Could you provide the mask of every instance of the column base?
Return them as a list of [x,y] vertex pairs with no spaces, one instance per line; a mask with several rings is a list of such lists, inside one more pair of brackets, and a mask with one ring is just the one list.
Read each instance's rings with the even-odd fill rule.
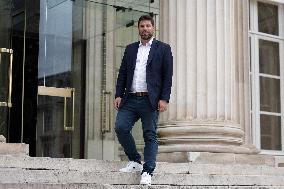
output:
[[157,161],[175,162],[185,162],[194,161],[196,153],[204,153],[202,154],[210,153],[219,154],[223,153],[236,154],[251,155],[255,155],[257,154],[261,151],[257,149],[252,145],[243,145],[239,146],[227,145],[177,145],[167,146],[161,145],[163,146],[159,146],[159,150],[157,158],[159,160]]
[[175,152],[173,153],[159,153],[157,157],[157,161],[160,162],[182,163],[191,162],[191,163],[200,164],[240,164],[261,165],[271,166],[273,167],[277,165],[278,167],[279,165],[278,161],[277,163],[273,155],[247,154],[243,154],[225,153],[200,152]]
[[[205,150],[208,143],[210,150],[214,146],[218,147],[219,146],[239,146],[243,144],[244,132],[239,124],[231,122],[215,121],[196,121],[177,121],[165,123],[160,123],[158,130],[158,136],[159,144],[168,148],[172,146],[180,148],[186,148],[190,147],[190,150],[186,149],[181,151],[192,151],[191,149],[201,145]],[[192,150],[196,151],[195,149]]]

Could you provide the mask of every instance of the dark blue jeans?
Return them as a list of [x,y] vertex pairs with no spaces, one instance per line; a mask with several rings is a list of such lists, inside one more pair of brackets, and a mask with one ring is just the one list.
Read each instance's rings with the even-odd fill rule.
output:
[[141,160],[141,157],[136,148],[135,142],[131,133],[131,131],[136,121],[141,120],[142,124],[143,136],[145,144],[144,151],[144,161],[143,170],[149,173],[153,172],[156,166],[156,157],[158,148],[157,135],[157,123],[159,114],[157,110],[153,111],[151,108],[150,102],[147,96],[139,97],[132,95],[130,95],[128,99],[124,105],[118,110],[118,113],[116,118],[115,129],[118,139],[130,161],[135,161],[137,162]]

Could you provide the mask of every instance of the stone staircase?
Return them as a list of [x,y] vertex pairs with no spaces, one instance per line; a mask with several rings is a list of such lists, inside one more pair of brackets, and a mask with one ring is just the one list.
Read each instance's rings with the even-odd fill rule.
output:
[[116,161],[107,161],[88,159],[80,159],[46,158],[23,156],[14,156],[4,155],[0,156],[0,189],[94,189],[92,188],[107,189],[116,188],[121,189],[144,188],[179,189],[184,189],[188,188],[197,189],[278,189],[284,189],[284,167],[278,167],[273,156],[225,154],[204,153],[192,162],[182,163],[172,163],[158,162],[156,170],[152,179],[152,187],[138,185],[140,178],[139,173],[123,173],[117,171],[128,162]]

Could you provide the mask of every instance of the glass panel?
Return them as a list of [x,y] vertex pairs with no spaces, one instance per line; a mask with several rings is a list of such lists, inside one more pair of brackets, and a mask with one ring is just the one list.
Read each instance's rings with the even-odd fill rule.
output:
[[280,116],[264,115],[260,115],[261,136],[261,149],[272,150],[281,150],[281,118]]
[[[1,103],[8,103],[9,87],[9,68],[10,62],[9,58],[10,54],[6,53],[0,53],[0,96],[0,101]],[[0,135],[3,135],[7,140],[8,136],[7,134],[8,124],[8,109],[7,104],[5,105],[7,106],[0,106]]]
[[[101,120],[103,111],[102,104],[103,100],[101,92],[103,87],[113,95],[115,82],[116,66],[120,65],[123,52],[126,45],[138,40],[137,21],[140,15],[150,12],[156,17],[159,12],[159,0],[119,0],[105,5],[110,1],[97,1],[93,0],[83,1],[57,0],[42,0],[38,1],[28,0],[16,0],[10,1],[0,0],[0,42],[7,44],[12,40],[14,52],[15,71],[13,89],[15,93],[14,102],[18,105],[11,109],[13,125],[10,133],[16,133],[17,137],[11,136],[17,139],[13,142],[19,142],[19,136],[23,136],[23,142],[29,143],[31,152],[38,156],[63,157],[71,157],[75,158],[84,157],[83,149],[84,145],[84,126],[90,133],[90,138],[95,141],[97,146],[90,148],[91,156],[102,151],[102,140],[115,141],[114,132],[103,137],[100,129],[104,126]],[[62,117],[63,113],[62,107],[63,99],[58,97],[37,96],[37,90],[38,85],[61,88],[70,87],[76,89],[75,114],[75,129],[73,133],[63,131]],[[93,116],[89,116],[88,124],[85,125],[85,96],[91,96],[90,103],[94,104],[96,111]],[[113,117],[114,112],[109,112],[110,121]],[[13,3],[12,14],[8,4]],[[11,23],[13,34],[9,34]],[[23,133],[20,126],[23,121]],[[22,99],[22,92],[24,92],[25,99]],[[68,125],[71,118],[67,116]],[[12,24],[10,16],[14,19]],[[24,106],[22,115],[22,102]],[[68,102],[68,107],[73,103]],[[11,46],[3,46],[7,49]],[[26,62],[22,61],[25,56]],[[70,111],[71,107],[66,108]],[[1,116],[5,114],[1,112]]]
[[[84,138],[81,133],[82,127],[84,127],[83,115],[84,107],[85,74],[86,48],[86,43],[83,37],[83,14],[85,1],[47,0],[40,0],[40,7],[39,33],[38,73],[38,85],[41,86],[61,88],[75,88],[75,94],[76,98],[75,105],[76,112],[74,118],[74,131],[63,131],[64,126],[63,121],[64,110],[63,107],[64,98],[58,97],[39,96],[38,103],[38,116],[37,129],[37,134],[41,136],[37,138],[37,156],[62,157],[71,157],[76,158],[83,157],[83,152],[81,147],[81,143]],[[67,109],[69,113],[66,119],[68,127],[71,127],[72,121],[70,114],[72,111],[72,102],[68,97]]]
[[12,1],[2,0],[0,0],[0,48],[10,48],[10,42],[11,24],[11,13]]
[[[111,96],[110,98],[113,98],[117,73],[120,66],[125,47],[129,44],[139,40],[137,21],[140,16],[148,13],[151,8],[155,15],[154,9],[159,9],[159,0],[152,1],[146,0],[139,1],[135,0],[129,0],[107,1],[107,5],[99,2],[91,0],[92,1],[86,1],[86,35],[88,46],[87,53],[87,57],[88,62],[87,67],[87,81],[86,85],[87,89],[87,95],[88,101],[94,104],[96,111],[89,119],[88,127],[89,132],[88,134],[96,139],[93,145],[88,151],[93,151],[93,149],[97,149],[93,154],[94,158],[113,159],[111,153],[115,154],[117,150],[117,144],[107,146],[108,150],[102,150],[109,143],[102,140],[115,141],[115,134],[112,127],[110,133],[104,133],[100,130],[107,125],[109,116],[113,125],[116,112],[108,102],[108,95],[102,95],[102,90],[110,92]],[[136,141],[140,140],[136,143],[139,147],[141,136],[142,136],[141,127],[135,127],[133,131],[135,136]],[[111,107],[111,112],[108,111],[108,107]]]
[[280,75],[280,71],[279,52],[279,43],[270,41],[262,40],[260,38],[259,43],[259,72],[262,73],[279,76]]
[[258,31],[261,32],[270,34],[275,35],[279,35],[278,22],[278,6],[276,5],[268,4],[260,2],[258,2]]
[[274,112],[280,113],[281,109],[280,100],[280,80],[271,78],[260,77],[260,109],[261,111]]
[[8,111],[8,107],[0,107],[0,116],[1,114],[0,119],[0,135],[3,135],[7,140],[7,125]]
[[38,68],[39,85],[42,85],[50,87],[70,87],[71,77],[71,70],[72,60],[71,62],[72,54],[72,7],[72,1],[62,1],[64,2],[57,1],[53,3],[45,4],[52,1],[47,2],[42,0],[40,5],[41,13],[39,29],[39,55],[38,59],[39,63]]
[[11,54],[5,53],[0,53],[0,59],[1,57],[0,64],[0,102],[8,102],[9,84],[9,67],[10,63],[9,56]]
[[[72,132],[68,131],[64,131],[64,98],[60,97],[40,96],[38,98],[38,109],[37,132],[37,156],[56,157],[72,157]],[[71,127],[72,113],[72,106],[71,101],[68,101],[67,112],[66,111],[67,118],[66,116],[67,125]]]
[[[6,48],[10,49],[11,45],[10,46],[11,25],[11,15],[12,1],[2,0],[0,0],[0,48]],[[8,98],[8,77],[9,59],[9,55],[6,53],[1,53],[0,68],[0,102],[7,102]],[[8,123],[8,108],[6,107],[0,106],[0,135],[4,135],[5,138],[8,139],[7,133]]]

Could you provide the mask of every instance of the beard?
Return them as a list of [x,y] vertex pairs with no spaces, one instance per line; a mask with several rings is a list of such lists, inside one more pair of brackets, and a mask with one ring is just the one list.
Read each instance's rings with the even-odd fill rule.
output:
[[153,36],[153,34],[152,33],[148,33],[146,34],[140,34],[141,39],[146,40],[148,40],[152,38]]

